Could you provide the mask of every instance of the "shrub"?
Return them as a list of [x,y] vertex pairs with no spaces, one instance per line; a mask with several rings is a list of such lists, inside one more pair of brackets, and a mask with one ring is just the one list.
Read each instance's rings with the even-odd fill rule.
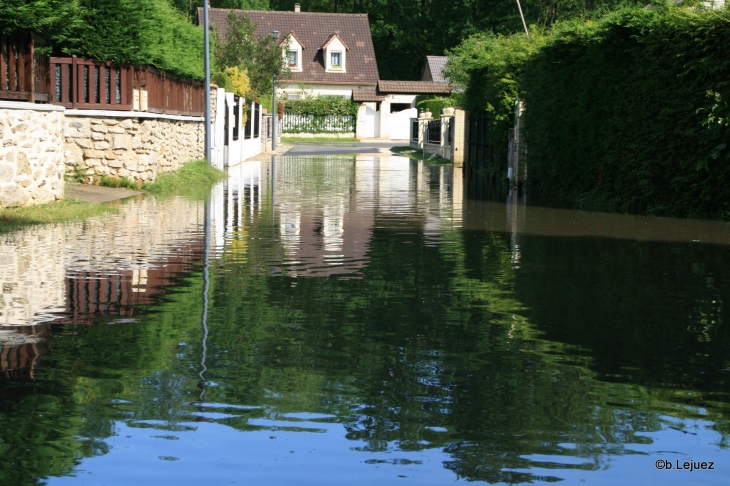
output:
[[337,97],[326,97],[318,97],[295,100],[282,100],[285,112],[297,115],[344,115],[357,116],[358,105],[350,100]]

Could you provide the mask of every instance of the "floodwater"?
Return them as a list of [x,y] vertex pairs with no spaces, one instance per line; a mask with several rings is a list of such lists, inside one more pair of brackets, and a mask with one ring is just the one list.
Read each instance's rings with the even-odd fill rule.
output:
[[442,485],[456,482],[600,484],[726,484],[730,468],[730,328],[727,315],[730,298],[730,224],[719,222],[592,213],[534,206],[515,194],[502,201],[481,200],[471,195],[459,169],[391,156],[282,157],[234,166],[230,178],[213,189],[209,200],[140,197],[121,202],[119,213],[82,222],[30,227],[0,237],[0,484],[103,485],[176,484]]

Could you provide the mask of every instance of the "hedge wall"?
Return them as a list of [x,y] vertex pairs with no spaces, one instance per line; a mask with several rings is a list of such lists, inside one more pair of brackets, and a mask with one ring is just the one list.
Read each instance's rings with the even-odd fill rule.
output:
[[730,219],[730,57],[730,9],[707,11],[675,7],[652,10],[628,7],[608,14],[597,21],[578,20],[562,23],[549,32],[532,31],[529,43],[523,35],[503,37],[483,36],[451,52],[450,71],[454,79],[466,80],[467,106],[472,110],[485,109],[493,115],[493,171],[502,171],[506,164],[507,133],[512,123],[512,105],[518,96],[526,101],[525,124],[530,186],[543,194],[573,199],[585,208]]
[[125,64],[148,64],[187,77],[203,79],[203,29],[191,23],[185,14],[177,10],[166,0],[0,0],[0,32],[7,33],[17,30],[33,31],[44,36],[52,43],[54,53],[60,55],[70,55]]
[[525,122],[529,158],[530,184],[543,193],[573,198],[588,207],[634,212],[712,217],[730,217],[730,128],[728,124],[730,89],[730,10],[704,12],[672,8],[661,11],[635,9],[618,11],[595,23],[571,23],[558,28],[551,37],[527,62],[520,83],[520,90],[527,106]]

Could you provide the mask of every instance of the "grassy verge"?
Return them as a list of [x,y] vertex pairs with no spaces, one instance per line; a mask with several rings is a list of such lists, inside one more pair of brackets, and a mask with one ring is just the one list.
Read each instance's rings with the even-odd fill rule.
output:
[[185,164],[179,169],[175,171],[159,174],[155,182],[144,185],[142,189],[153,194],[179,193],[184,192],[188,193],[208,192],[211,186],[217,182],[227,177],[225,173],[209,165],[207,161],[203,160],[199,160]]
[[0,208],[0,233],[14,230],[27,225],[50,223],[73,220],[80,220],[95,216],[118,211],[114,206],[88,203],[72,199],[65,199],[57,202],[34,206],[15,208]]
[[450,160],[443,158],[435,154],[426,154],[421,151],[408,146],[404,146],[400,147],[392,147],[391,150],[394,154],[407,157],[414,159],[443,164],[451,164]]
[[284,144],[305,143],[358,143],[361,141],[359,139],[352,137],[345,138],[331,137],[282,137],[280,141]]

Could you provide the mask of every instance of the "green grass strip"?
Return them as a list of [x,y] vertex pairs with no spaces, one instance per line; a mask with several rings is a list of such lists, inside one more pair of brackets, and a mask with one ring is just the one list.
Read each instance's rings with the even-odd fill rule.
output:
[[419,160],[436,163],[443,164],[451,164],[451,161],[435,154],[426,154],[419,150],[413,148],[409,146],[402,146],[398,147],[393,147],[389,150],[396,155],[403,156],[414,159]]
[[64,199],[57,202],[33,206],[14,208],[0,208],[0,233],[15,230],[28,225],[52,223],[75,220],[80,220],[117,211],[116,207],[103,204],[94,204],[72,199]]
[[361,141],[359,139],[352,137],[345,138],[333,137],[282,137],[281,142],[285,144],[306,143],[358,143]]
[[203,160],[197,160],[183,165],[179,170],[158,174],[155,182],[143,186],[143,190],[153,194],[171,194],[183,192],[197,192],[208,191],[213,184],[227,177],[226,173],[209,165],[207,161]]

